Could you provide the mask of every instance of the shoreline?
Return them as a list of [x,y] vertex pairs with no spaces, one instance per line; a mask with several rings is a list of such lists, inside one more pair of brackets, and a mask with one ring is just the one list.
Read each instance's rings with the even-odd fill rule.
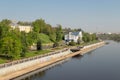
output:
[[28,73],[36,70],[39,69],[43,68],[47,66],[55,63],[68,58],[72,57],[76,55],[83,55],[88,52],[96,49],[103,46],[104,44],[105,46],[105,42],[100,42],[98,43],[97,43],[86,46],[79,51],[72,53],[66,55],[58,58],[55,58],[46,62],[42,62],[44,63],[40,64],[41,63],[28,67],[21,70],[16,71],[10,74],[11,73],[2,76],[1,75],[0,80],[4,80],[13,79],[19,76],[21,76]]

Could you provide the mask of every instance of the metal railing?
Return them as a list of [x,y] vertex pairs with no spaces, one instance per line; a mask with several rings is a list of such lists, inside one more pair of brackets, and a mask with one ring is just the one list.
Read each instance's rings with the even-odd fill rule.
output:
[[68,48],[64,48],[64,49],[53,52],[47,53],[45,54],[32,57],[19,60],[13,61],[8,63],[0,64],[0,69],[3,68],[7,67],[18,64],[30,61],[44,57],[49,56],[54,54],[58,54],[65,51],[70,50]]

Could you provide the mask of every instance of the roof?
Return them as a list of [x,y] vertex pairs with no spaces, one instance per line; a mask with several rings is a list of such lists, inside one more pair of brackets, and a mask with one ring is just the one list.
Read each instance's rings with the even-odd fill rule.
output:
[[73,35],[78,36],[79,34],[79,32],[72,32],[71,35]]
[[70,33],[65,35],[71,35],[78,36],[81,31],[76,31],[78,32],[68,32]]

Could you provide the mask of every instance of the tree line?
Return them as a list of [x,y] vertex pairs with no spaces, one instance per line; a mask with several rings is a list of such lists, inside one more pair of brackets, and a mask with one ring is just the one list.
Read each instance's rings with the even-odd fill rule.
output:
[[[61,25],[57,25],[56,27],[52,27],[51,25],[46,23],[45,20],[41,19],[38,19],[34,21],[29,23],[30,22],[22,22],[20,21],[16,24],[21,25],[28,25],[32,26],[32,31],[28,32],[30,33],[23,32],[25,31],[20,31],[18,27],[17,27],[14,29],[11,27],[12,21],[7,19],[3,19],[5,20],[0,21],[0,56],[4,56],[7,59],[17,59],[21,57],[25,57],[26,53],[27,52],[29,51],[29,47],[35,43],[37,47],[37,50],[41,50],[42,48],[42,44],[45,42],[49,42],[47,43],[51,42],[54,43],[53,47],[55,47],[59,45],[59,42],[63,40],[64,39],[64,35],[68,32],[73,31],[79,31],[82,29],[73,29],[67,28],[69,29],[63,29]],[[97,39],[96,34],[90,34],[83,31],[82,30],[83,34],[83,42],[88,42],[93,41]],[[49,41],[47,41],[45,40],[49,39]],[[77,42],[80,44],[80,41]],[[44,36],[44,40],[43,38]]]
[[[37,49],[40,50],[41,50],[41,46],[42,42],[40,36],[40,34],[43,34],[49,37],[51,41],[51,42],[55,43],[61,41],[63,38],[62,26],[61,25],[57,25],[57,27],[53,27],[49,24],[48,24],[42,19],[38,19],[34,21],[31,23],[29,24],[32,25],[33,30],[31,32],[27,33],[26,33],[23,31],[20,32],[19,28],[16,27],[15,29],[11,28],[11,25],[12,21],[10,20],[5,19],[1,21],[0,24],[0,55],[3,56],[4,56],[9,59],[18,59],[20,57],[24,57],[26,52],[29,50],[29,46],[33,45],[33,43],[36,43],[37,45]],[[28,23],[20,22],[17,24],[21,24],[26,25],[30,23]]]
[[99,34],[98,37],[103,40],[113,40],[119,42],[120,42],[120,34]]
[[83,31],[83,38],[82,38],[84,42],[90,42],[96,40],[98,40],[98,38],[95,33],[91,34]]

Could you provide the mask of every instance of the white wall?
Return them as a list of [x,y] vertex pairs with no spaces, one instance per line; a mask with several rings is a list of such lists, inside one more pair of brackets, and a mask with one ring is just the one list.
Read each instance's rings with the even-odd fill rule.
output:
[[77,42],[78,38],[80,37],[80,38],[82,42],[82,32],[79,32],[79,35],[77,36],[71,34],[71,32],[68,32],[70,33],[64,36],[65,38],[65,40],[74,40],[74,42]]
[[64,52],[61,52],[57,54],[52,55],[44,57],[30,61],[18,64],[11,66],[3,68],[0,69],[0,76],[13,72],[24,69],[25,68],[36,65],[37,64],[42,64],[42,63],[53,59],[54,58],[58,58],[66,55],[71,53],[70,49]]

